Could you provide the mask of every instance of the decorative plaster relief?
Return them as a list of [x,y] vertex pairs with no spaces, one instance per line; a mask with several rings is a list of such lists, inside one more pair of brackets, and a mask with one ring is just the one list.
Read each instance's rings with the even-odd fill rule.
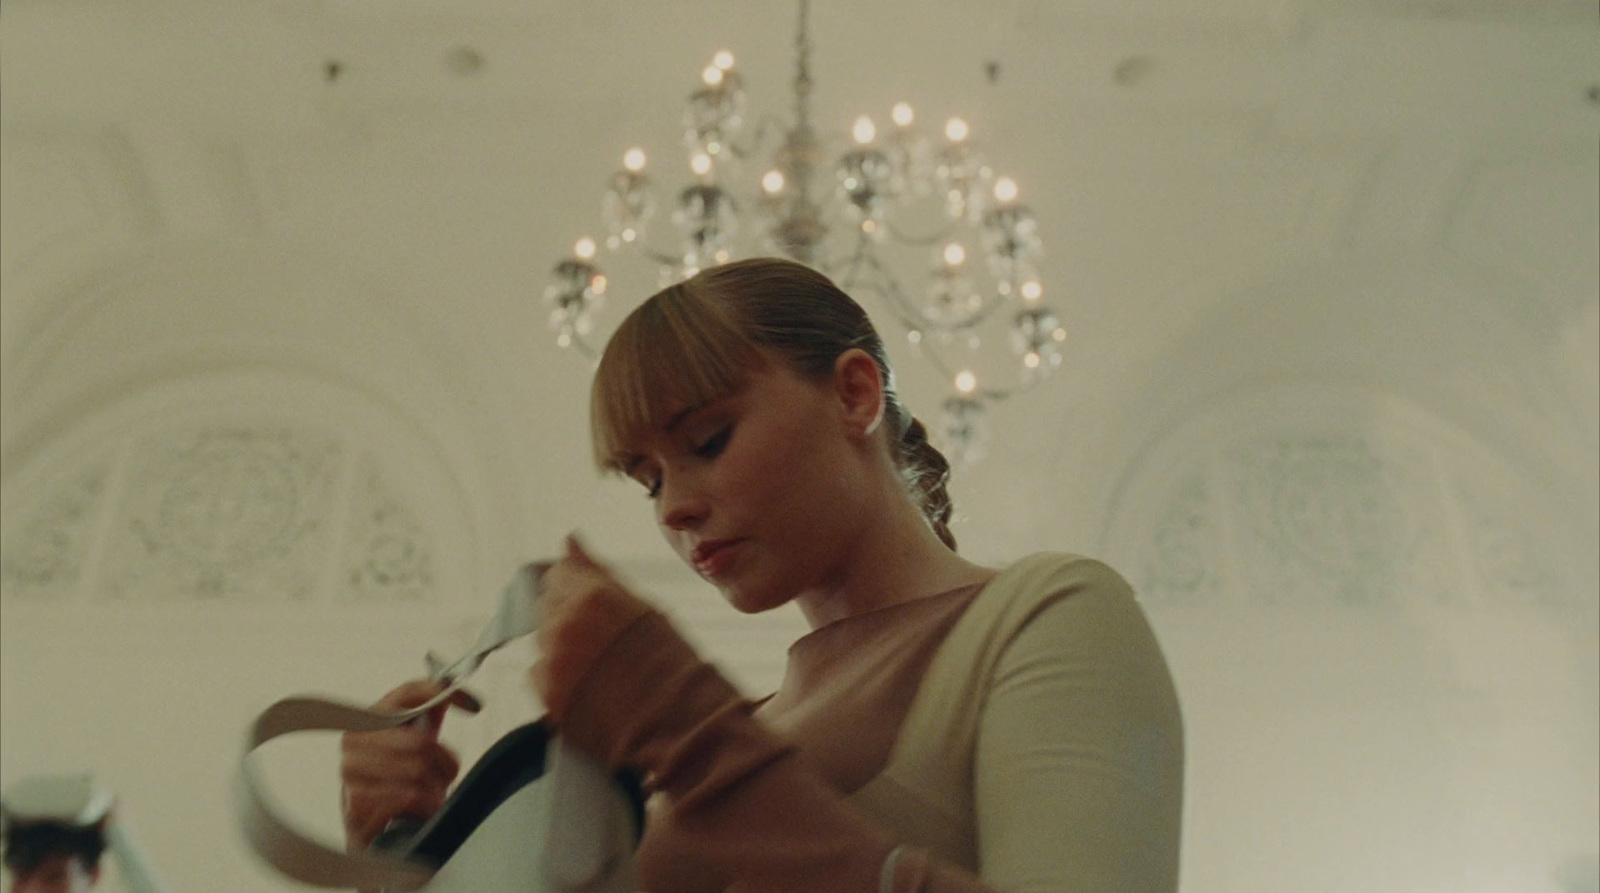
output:
[[346,604],[435,605],[441,592],[472,592],[470,556],[473,524],[438,453],[382,402],[332,383],[271,373],[244,372],[189,378],[133,395],[69,429],[40,448],[6,483],[0,587],[7,599],[178,605],[199,600],[241,605]]
[[1114,511],[1105,551],[1117,566],[1125,566],[1141,599],[1152,606],[1201,606],[1218,604],[1476,607],[1557,607],[1571,603],[1571,582],[1562,573],[1561,519],[1544,516],[1526,484],[1501,460],[1449,425],[1393,398],[1309,387],[1283,390],[1214,407],[1167,436],[1129,475]]
[[332,516],[335,475],[344,449],[336,435],[300,427],[219,426],[168,430],[133,443],[126,489],[107,545],[106,574],[97,590],[104,598],[155,601],[177,598],[225,599],[252,602],[311,599],[319,586],[320,567],[336,522]]
[[1172,497],[1154,521],[1146,560],[1138,574],[1144,585],[1140,587],[1141,600],[1156,604],[1203,604],[1212,602],[1217,596],[1219,583],[1211,542],[1215,535],[1206,477],[1197,472],[1187,476],[1173,490]]
[[17,538],[0,558],[0,579],[4,582],[6,594],[26,598],[49,599],[70,599],[79,585],[96,521],[101,512],[109,475],[110,460],[101,460],[81,469],[26,519]]
[[1471,564],[1480,598],[1487,604],[1530,607],[1553,607],[1559,604],[1559,580],[1547,556],[1539,553],[1526,525],[1491,491],[1486,491],[1480,480],[1459,471],[1451,482],[1463,523],[1464,550]]
[[363,454],[357,462],[344,559],[345,574],[338,591],[343,600],[357,602],[424,601],[435,586],[432,558],[425,532],[412,512],[386,482],[373,458]]
[[1260,600],[1290,604],[1327,603],[1376,606],[1422,589],[1435,596],[1444,589],[1433,584],[1440,568],[1449,568],[1433,525],[1443,517],[1428,487],[1429,466],[1424,455],[1408,454],[1356,432],[1323,435],[1289,432],[1250,440],[1227,449],[1220,473],[1234,532],[1233,545],[1239,580]]

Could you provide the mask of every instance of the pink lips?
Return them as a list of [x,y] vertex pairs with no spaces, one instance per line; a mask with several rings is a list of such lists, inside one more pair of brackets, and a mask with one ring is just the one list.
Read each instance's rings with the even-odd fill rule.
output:
[[740,540],[717,540],[702,542],[691,552],[691,561],[699,573],[707,577],[715,577],[725,571],[734,557],[734,552],[730,547],[735,546]]

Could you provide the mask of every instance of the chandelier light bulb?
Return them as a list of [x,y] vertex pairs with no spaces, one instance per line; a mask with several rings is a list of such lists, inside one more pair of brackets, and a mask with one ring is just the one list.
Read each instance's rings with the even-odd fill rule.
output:
[[861,145],[868,145],[875,139],[876,129],[869,117],[864,115],[857,118],[852,129],[852,134],[856,142]]
[[[943,417],[928,426],[954,464],[974,460],[982,451],[985,407],[1030,389],[1062,365],[1066,330],[1043,298],[1038,225],[1021,198],[1017,180],[997,172],[983,151],[994,135],[974,135],[966,119],[894,98],[844,123],[848,138],[824,140],[810,129],[812,61],[803,1],[792,84],[793,116],[788,120],[748,115],[743,72],[727,46],[704,56],[697,84],[692,60],[684,73],[691,89],[679,116],[681,156],[690,169],[659,170],[640,144],[625,146],[601,196],[602,230],[578,240],[553,266],[543,291],[551,338],[594,359],[591,337],[603,335],[597,313],[610,301],[608,275],[599,265],[625,262],[653,266],[662,288],[754,252],[786,255],[852,286],[877,289],[902,327],[906,348],[934,367],[947,386]],[[679,180],[670,196],[670,227],[659,231],[660,176]],[[761,124],[753,139],[743,134],[748,118]]]

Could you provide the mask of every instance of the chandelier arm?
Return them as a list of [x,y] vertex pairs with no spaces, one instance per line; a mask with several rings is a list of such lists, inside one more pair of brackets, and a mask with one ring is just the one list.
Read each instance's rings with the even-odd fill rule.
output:
[[742,145],[736,140],[729,140],[727,146],[732,155],[742,161],[747,160],[760,152],[767,139],[767,135],[771,130],[780,129],[786,126],[782,120],[770,113],[764,113],[757,122],[749,140]]
[[660,264],[675,266],[681,266],[683,259],[681,255],[675,255],[649,245],[641,239],[613,251],[622,251],[631,252],[637,255]]
[[871,262],[875,269],[887,282],[889,287],[879,291],[890,298],[891,307],[904,326],[909,329],[946,333],[959,331],[982,323],[1005,302],[999,294],[987,297],[977,310],[957,320],[945,322],[930,318],[902,292],[897,281],[882,265],[874,253],[866,252],[866,258]]
[[676,266],[682,266],[683,260],[681,255],[676,256],[646,245],[640,244],[638,248],[639,253],[645,257],[660,264]]
[[819,260],[817,268],[833,277],[841,287],[847,289],[854,288],[860,281],[860,267],[865,255],[869,253],[865,249],[865,237],[857,240],[854,248],[840,255],[837,259]]
[[955,325],[954,328],[968,328],[980,324],[986,320],[1007,301],[1002,295],[992,294],[984,300],[978,309]]
[[[846,281],[874,291],[886,299],[890,309],[902,326],[910,330],[944,332],[955,331],[977,323],[1003,301],[991,301],[987,310],[982,316],[969,317],[965,323],[940,326],[927,319],[910,304],[899,287],[898,280],[893,277],[874,253],[869,250],[870,241],[863,237],[851,259]],[[981,388],[968,395],[992,402],[1000,402],[1031,391],[1040,382],[1040,378],[1023,379],[1014,385],[999,387],[992,386]],[[934,345],[923,340],[913,348],[948,379],[954,380],[956,373],[940,354]],[[878,275],[872,280],[856,279],[861,263],[868,265]]]
[[601,352],[583,336],[574,330],[569,329],[567,333],[569,340],[566,345],[573,348],[591,362],[597,362]]
[[908,232],[886,217],[883,221],[884,226],[890,236],[898,243],[908,245],[921,247],[933,245],[945,239],[956,230],[957,224],[951,223],[938,230],[926,235],[915,235]]
[[848,290],[860,281],[857,269],[857,251],[847,249],[842,251],[835,257],[822,257],[814,258],[811,265],[832,278],[842,288]]
[[[1015,385],[1001,386],[990,386],[979,388],[962,396],[979,398],[985,401],[997,403],[1027,393],[1037,386],[1041,378],[1019,380]],[[915,350],[949,380],[954,380],[957,374],[938,352],[934,346],[924,341],[916,345]]]
[[886,303],[903,327],[909,330],[920,331],[927,327],[925,323],[931,322],[904,296],[897,282],[884,268],[876,256],[870,252],[861,252],[860,259],[865,260],[877,275],[874,281],[865,284],[887,299]]
[[[882,263],[873,252],[864,252],[863,257],[876,273],[873,281],[867,284],[885,298],[888,307],[902,327],[910,331],[939,333],[943,334],[955,332],[980,322],[985,314],[975,314],[954,322],[942,322],[931,318],[905,295],[897,279],[883,267]],[[948,370],[940,365],[941,370],[949,374]]]

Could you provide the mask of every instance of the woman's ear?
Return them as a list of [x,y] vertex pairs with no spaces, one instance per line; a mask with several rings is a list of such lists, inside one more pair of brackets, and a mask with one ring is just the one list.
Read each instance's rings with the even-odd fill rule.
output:
[[851,348],[840,355],[835,362],[833,382],[847,428],[852,434],[864,437],[870,437],[881,424],[884,416],[885,399],[882,375],[877,363],[869,354],[858,348]]

